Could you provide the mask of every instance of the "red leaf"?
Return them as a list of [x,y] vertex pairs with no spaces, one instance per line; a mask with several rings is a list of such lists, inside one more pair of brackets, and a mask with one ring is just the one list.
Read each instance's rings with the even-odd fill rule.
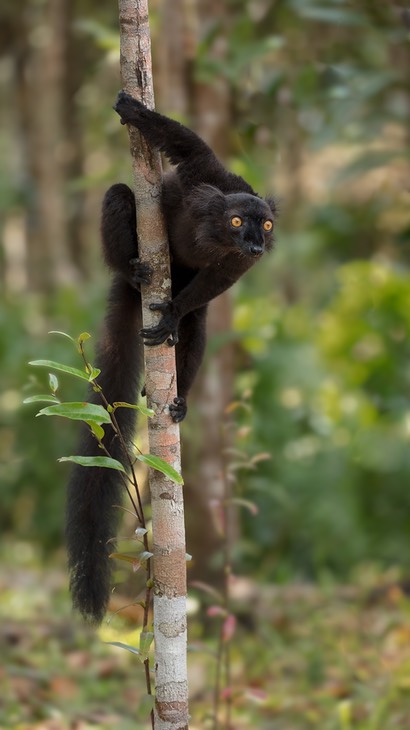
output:
[[222,638],[224,642],[228,642],[233,636],[235,632],[236,628],[236,618],[233,614],[229,614],[226,618],[223,625],[222,630]]
[[221,606],[213,605],[207,609],[207,615],[211,617],[220,616],[226,616],[226,612]]

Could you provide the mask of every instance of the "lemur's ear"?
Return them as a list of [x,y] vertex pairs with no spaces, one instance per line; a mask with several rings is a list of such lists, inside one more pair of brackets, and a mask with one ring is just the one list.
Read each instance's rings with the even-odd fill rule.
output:
[[226,208],[226,196],[217,188],[208,184],[201,184],[195,188],[190,194],[187,201],[193,215],[205,215],[222,213]]
[[274,218],[277,218],[279,212],[278,207],[278,202],[272,197],[266,197],[265,200],[271,210],[272,213]]

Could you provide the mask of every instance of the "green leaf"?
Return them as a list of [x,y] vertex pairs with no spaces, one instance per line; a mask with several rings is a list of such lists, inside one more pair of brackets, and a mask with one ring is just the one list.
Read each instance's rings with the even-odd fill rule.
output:
[[94,457],[71,456],[67,457],[61,457],[57,460],[60,462],[72,462],[80,465],[86,467],[96,467],[109,468],[117,470],[126,473],[126,471],[122,464],[118,461],[109,457],[99,457],[101,456]]
[[111,553],[109,557],[112,559],[122,560],[122,561],[130,563],[134,565],[139,563],[139,561],[138,557],[130,555],[128,555],[120,553]]
[[93,382],[98,376],[101,372],[101,370],[92,366],[90,367],[86,366],[86,371],[88,374],[88,378],[89,382]]
[[140,642],[139,647],[141,656],[145,659],[148,657],[149,650],[154,638],[154,632],[142,631],[140,635]]
[[118,408],[128,408],[137,410],[143,414],[143,415],[151,417],[155,415],[155,411],[144,406],[135,404],[131,404],[126,402],[115,402],[111,405],[113,405],[114,410]]
[[80,345],[84,342],[90,339],[91,339],[91,334],[88,333],[88,332],[84,332],[80,334],[77,339],[77,343]]
[[54,334],[62,336],[68,339],[74,343],[75,343],[75,341],[73,337],[72,337],[68,334],[62,331],[49,331],[48,335],[49,334]]
[[26,404],[37,402],[44,402],[48,403],[59,404],[60,402],[55,396],[48,394],[44,394],[46,395],[34,395],[24,399],[23,403]]
[[154,707],[155,701],[154,697],[151,693],[150,695],[147,694],[142,696],[138,706],[136,714],[136,718],[139,723],[144,723],[148,720],[149,716],[152,711]]
[[104,430],[101,425],[100,425],[94,421],[89,421],[87,420],[86,422],[89,427],[98,440],[101,441],[103,438],[105,434]]
[[143,551],[139,556],[139,560],[141,563],[145,563],[146,562],[152,557],[153,557],[153,553],[148,551]]
[[50,406],[41,410],[37,415],[54,416],[61,416],[73,420],[91,421],[101,425],[104,423],[111,423],[110,417],[106,409],[99,405],[93,404],[86,402],[69,402]]
[[76,368],[65,365],[61,363],[47,360],[36,360],[34,361],[30,361],[29,365],[48,368],[48,369],[60,371],[73,376],[84,380],[89,381],[89,375],[83,371]]
[[159,471],[169,478],[173,482],[181,485],[184,483],[181,475],[169,464],[165,461],[159,457],[153,455],[147,454],[137,454],[136,457],[137,459],[151,467]]
[[59,384],[57,376],[49,372],[49,382],[50,390],[55,394],[58,389]]
[[140,652],[137,648],[122,642],[103,642],[109,645],[119,647],[128,651],[136,655],[140,656]]
[[365,25],[365,18],[360,11],[348,10],[344,8],[334,8],[328,7],[325,3],[322,5],[318,5],[306,3],[305,0],[293,0],[293,3],[296,7],[298,13],[303,17],[312,20],[332,24],[338,26],[361,26]]

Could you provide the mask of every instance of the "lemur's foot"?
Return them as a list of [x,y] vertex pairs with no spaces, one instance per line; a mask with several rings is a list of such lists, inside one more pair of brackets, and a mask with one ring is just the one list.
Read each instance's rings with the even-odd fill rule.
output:
[[153,274],[153,269],[148,263],[144,262],[137,258],[134,258],[129,260],[130,270],[130,282],[134,288],[139,289],[141,284],[148,285],[148,287],[151,283]]
[[169,409],[172,420],[176,423],[181,422],[185,417],[187,412],[187,408],[186,399],[183,397],[178,396],[174,398],[172,405],[170,403]]

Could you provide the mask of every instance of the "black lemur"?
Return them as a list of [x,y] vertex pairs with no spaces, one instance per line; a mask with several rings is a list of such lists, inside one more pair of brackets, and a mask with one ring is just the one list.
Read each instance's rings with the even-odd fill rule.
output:
[[[138,128],[150,145],[164,153],[176,169],[164,176],[162,191],[162,209],[166,223],[171,254],[172,300],[166,304],[150,305],[163,313],[158,325],[141,330],[141,285],[149,285],[152,272],[150,266],[139,260],[134,194],[125,184],[114,184],[104,196],[101,228],[104,257],[113,274],[103,334],[97,349],[95,365],[102,370],[98,381],[108,402],[135,402],[143,368],[142,345],[155,345],[165,342],[176,347],[178,397],[170,407],[170,416],[175,422],[182,421],[187,412],[186,399],[204,354],[207,305],[212,299],[226,290],[272,247],[275,207],[273,200],[262,200],[242,178],[227,171],[204,141],[179,123],[148,109],[126,93],[120,92],[114,108],[123,122]],[[118,472],[109,469],[74,465],[68,488],[67,525],[68,560],[73,604],[87,620],[97,624],[102,620],[108,603],[110,587],[110,553],[114,550],[111,539],[115,536],[123,485]],[[135,424],[133,409],[122,408],[115,411],[124,438],[131,443]],[[125,463],[121,446],[111,427],[106,427],[104,443],[111,456]],[[84,426],[80,446],[81,455],[102,455],[89,429]],[[92,391],[90,400],[101,403],[100,396]]]

